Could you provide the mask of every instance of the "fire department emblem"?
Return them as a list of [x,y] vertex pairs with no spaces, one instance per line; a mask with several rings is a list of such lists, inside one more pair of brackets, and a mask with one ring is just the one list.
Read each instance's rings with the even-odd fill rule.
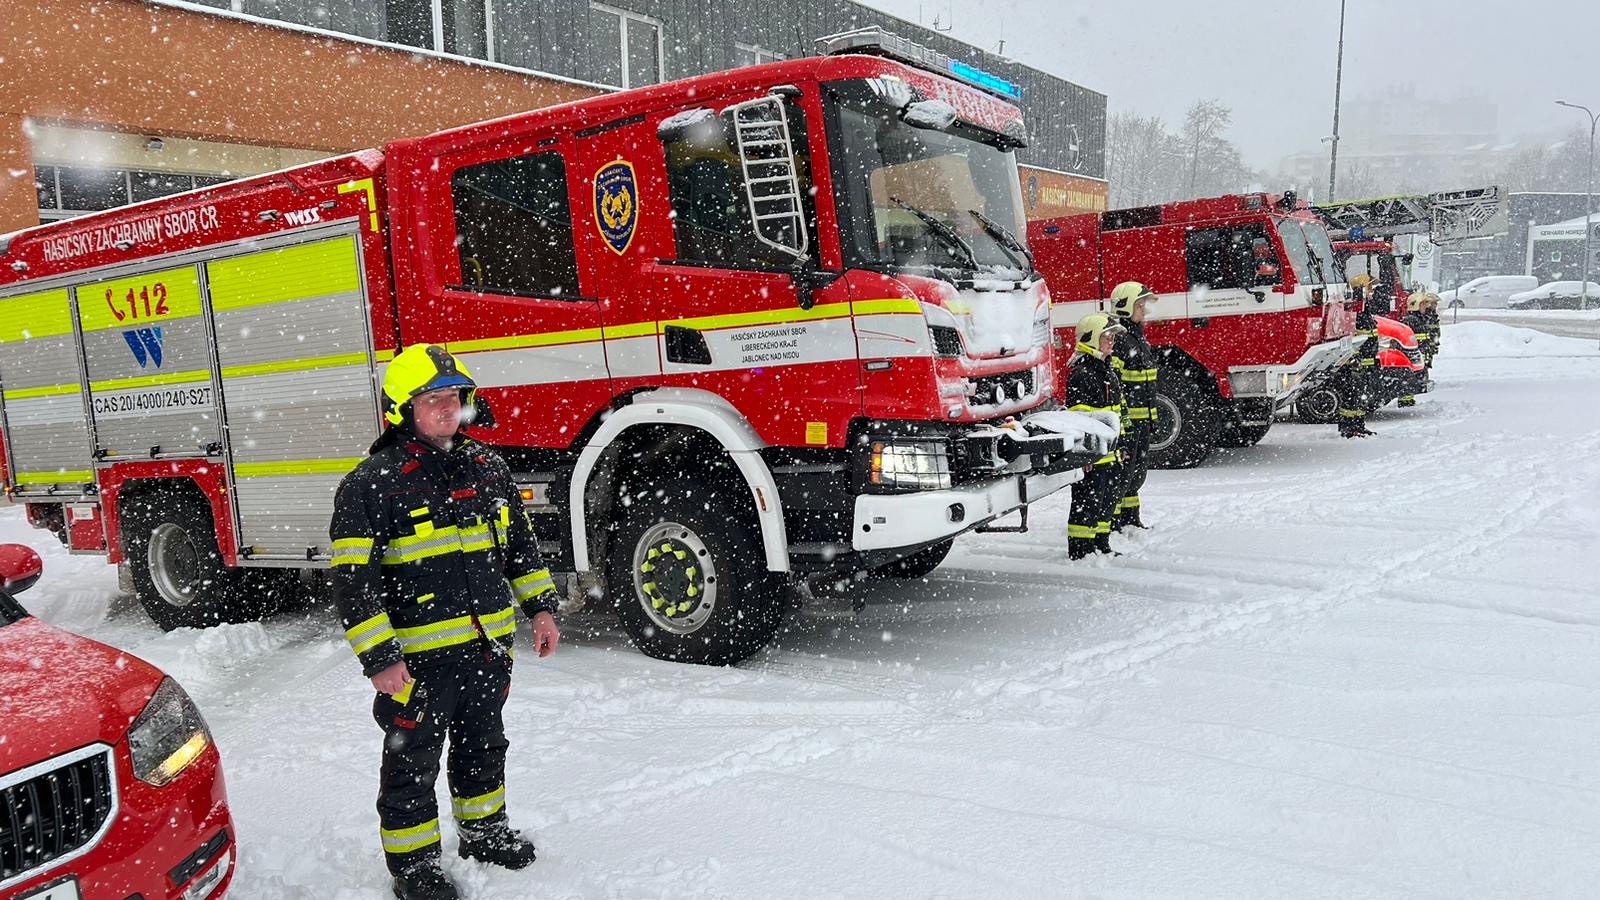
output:
[[603,166],[595,176],[595,217],[599,231],[608,246],[620,255],[626,252],[634,236],[638,215],[636,179],[631,162],[619,160]]

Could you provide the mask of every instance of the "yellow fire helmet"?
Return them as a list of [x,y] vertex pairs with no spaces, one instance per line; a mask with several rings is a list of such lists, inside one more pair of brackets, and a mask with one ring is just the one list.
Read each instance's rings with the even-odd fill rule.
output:
[[1155,299],[1156,293],[1145,285],[1136,281],[1126,281],[1117,285],[1111,293],[1110,298],[1113,310],[1116,316],[1123,318],[1131,317],[1138,302],[1143,299]]
[[1099,343],[1102,336],[1107,333],[1115,335],[1127,331],[1124,327],[1114,322],[1104,313],[1092,313],[1082,317],[1077,324],[1076,331],[1077,349],[1103,359],[1104,355],[1099,348]]
[[1364,273],[1358,273],[1350,278],[1348,283],[1351,288],[1359,291],[1364,290],[1373,284],[1375,280],[1371,275]]
[[416,344],[405,349],[388,364],[383,382],[385,420],[394,426],[404,423],[407,413],[406,407],[413,398],[425,393],[455,386],[462,390],[463,407],[472,407],[476,399],[476,385],[465,366],[439,345]]
[[1425,293],[1418,292],[1410,294],[1407,300],[1407,311],[1420,311],[1426,309],[1426,300],[1428,295]]
[[1441,299],[1437,293],[1429,292],[1424,292],[1422,302],[1422,309],[1427,310],[1436,310],[1439,304]]

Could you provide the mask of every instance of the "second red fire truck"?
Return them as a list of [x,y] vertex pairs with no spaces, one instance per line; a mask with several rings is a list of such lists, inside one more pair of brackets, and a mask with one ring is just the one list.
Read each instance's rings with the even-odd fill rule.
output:
[[1151,464],[1159,468],[1199,465],[1218,446],[1251,446],[1270,429],[1274,412],[1290,404],[1297,394],[1329,378],[1354,352],[1354,316],[1345,303],[1346,287],[1323,223],[1292,194],[1251,193],[1030,222],[1029,243],[1052,290],[1058,345],[1071,346],[1073,326],[1083,314],[1103,310],[1112,287],[1125,280],[1140,281],[1157,292],[1144,331],[1160,358]]
[[1015,153],[1028,134],[1011,86],[875,29],[828,38],[829,55],[709,75],[471,125],[269,175],[28,230],[0,239],[0,409],[7,495],[73,549],[123,563],[146,610],[167,629],[260,614],[263,598],[304,569],[327,568],[332,491],[377,435],[381,368],[404,345],[441,343],[469,367],[499,424],[476,433],[508,457],[554,569],[572,573],[570,599],[606,596],[645,653],[719,664],[749,656],[775,633],[789,583],[867,569],[914,576],[938,566],[954,539],[1071,483],[1115,441],[1115,429],[1076,413],[1031,414],[1052,395],[1049,292],[1028,264]]

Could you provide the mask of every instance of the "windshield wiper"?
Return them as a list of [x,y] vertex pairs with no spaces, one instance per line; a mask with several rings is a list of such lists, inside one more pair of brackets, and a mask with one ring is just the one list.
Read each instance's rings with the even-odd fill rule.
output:
[[988,234],[992,236],[1014,261],[1020,265],[1025,273],[1030,275],[1036,272],[1033,256],[1026,246],[1016,239],[1014,235],[998,223],[976,209],[969,209],[968,213],[976,219]]
[[978,270],[979,266],[973,249],[955,230],[951,225],[895,196],[890,196],[890,200],[903,209],[911,213],[928,226],[931,231],[951,248],[959,251],[973,271]]

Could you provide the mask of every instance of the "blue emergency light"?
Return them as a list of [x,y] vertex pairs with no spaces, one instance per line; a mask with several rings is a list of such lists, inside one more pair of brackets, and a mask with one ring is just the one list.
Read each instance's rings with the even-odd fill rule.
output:
[[998,76],[957,60],[950,60],[949,70],[958,77],[975,85],[1020,100],[1021,87]]

